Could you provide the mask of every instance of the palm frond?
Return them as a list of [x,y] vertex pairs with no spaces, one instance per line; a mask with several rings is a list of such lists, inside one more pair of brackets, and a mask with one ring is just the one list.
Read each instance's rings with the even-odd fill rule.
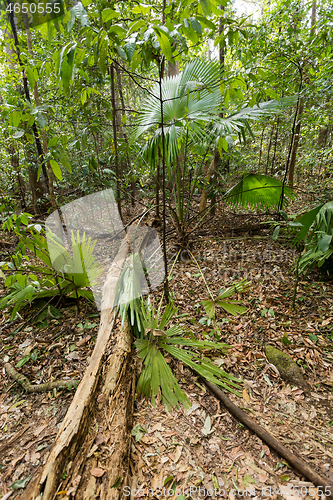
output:
[[[185,364],[210,381],[217,384],[238,395],[236,390],[239,386],[240,380],[217,367],[210,360],[205,358],[199,353],[193,351],[192,349],[204,350],[211,349],[217,349],[225,352],[231,347],[224,343],[197,340],[186,337],[184,327],[177,325],[173,325],[166,331],[166,327],[178,310],[171,301],[162,312],[161,305],[156,312],[154,302],[148,300],[146,304],[142,304],[142,321],[146,338],[136,340],[136,346],[138,350],[138,354],[143,360],[143,369],[139,379],[138,392],[152,399],[152,405],[159,401],[163,402],[168,410],[181,404],[188,408],[189,401],[185,393],[180,387],[164,358],[163,351],[168,353]],[[241,289],[244,284],[240,283],[238,288]],[[185,351],[182,346],[187,348]]]
[[224,198],[226,202],[235,207],[240,205],[242,208],[259,209],[278,209],[281,201],[282,191],[284,195],[284,205],[288,199],[292,199],[295,195],[292,189],[282,184],[278,179],[269,176],[258,174],[249,173],[244,175],[242,179],[238,183],[225,193]]

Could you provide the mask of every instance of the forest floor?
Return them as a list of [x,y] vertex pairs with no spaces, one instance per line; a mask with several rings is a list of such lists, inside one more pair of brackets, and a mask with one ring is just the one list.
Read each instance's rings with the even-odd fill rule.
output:
[[[243,379],[242,398],[230,393],[230,399],[319,473],[333,482],[333,285],[314,272],[297,286],[295,306],[293,310],[294,278],[293,267],[295,252],[284,240],[272,242],[270,228],[236,232],[235,228],[258,223],[265,217],[221,211],[196,233],[193,251],[213,295],[221,289],[243,278],[249,279],[253,284],[238,300],[249,309],[241,316],[231,317],[221,310],[215,319],[220,332],[218,339],[231,345],[229,356],[215,352],[204,353],[230,373]],[[182,363],[170,360],[175,375],[192,403],[190,410],[178,409],[167,413],[161,404],[154,408],[148,400],[136,399],[132,443],[132,498],[147,498],[148,490],[156,490],[149,498],[176,498],[184,491],[192,500],[216,497],[261,499],[324,498],[316,487],[291,469],[288,464],[253,433],[237,421]],[[74,393],[56,389],[42,394],[27,394],[10,378],[2,366],[0,381],[0,498],[15,498],[45,462]],[[8,324],[9,314],[5,313],[0,324],[0,359],[8,356],[13,366],[30,353],[37,352],[35,362],[31,359],[17,370],[28,378],[30,382],[38,384],[67,377],[81,379],[91,356],[98,328],[99,315],[92,305],[82,303],[79,313],[74,305],[61,310],[62,318],[49,318],[47,327],[38,330],[34,324],[19,322]],[[176,263],[169,288],[178,308],[178,321],[198,338],[217,340],[201,303],[208,295],[205,283],[194,261],[187,263]],[[268,343],[287,353],[299,364],[311,389],[310,394],[286,384],[266,358],[264,348]],[[107,428],[100,427],[94,449],[101,467],[113,440]],[[8,239],[8,235],[0,234],[0,240]]]

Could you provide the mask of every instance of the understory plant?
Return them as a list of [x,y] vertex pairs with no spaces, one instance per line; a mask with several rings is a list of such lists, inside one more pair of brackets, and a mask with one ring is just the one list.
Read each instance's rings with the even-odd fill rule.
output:
[[[127,320],[135,339],[135,345],[143,364],[137,388],[138,393],[150,398],[154,406],[160,400],[168,410],[181,404],[185,407],[189,407],[189,400],[180,387],[167,361],[170,356],[180,361],[207,380],[222,387],[226,390],[238,395],[237,391],[241,381],[213,364],[211,360],[204,356],[204,352],[209,349],[219,350],[227,353],[230,346],[224,343],[207,340],[198,340],[184,327],[171,322],[179,310],[171,300],[163,310],[162,306],[163,296],[157,308],[151,299],[144,300],[141,295],[140,290],[142,274],[142,265],[139,254],[132,254],[116,286],[115,302],[123,327]],[[215,308],[220,307],[233,315],[245,313],[246,308],[240,306],[238,301],[228,300],[234,294],[238,294],[246,290],[250,283],[243,280],[222,291],[215,300],[205,281],[209,293],[210,299],[202,303],[210,318],[215,317]]]
[[204,356],[204,350],[215,349],[226,353],[230,346],[224,343],[193,339],[184,327],[170,322],[178,310],[171,301],[162,313],[161,302],[157,309],[154,303],[148,299],[146,302],[142,301],[142,315],[145,334],[143,339],[136,339],[135,344],[143,364],[137,387],[138,393],[150,398],[153,405],[161,400],[168,410],[181,404],[186,408],[191,405],[185,393],[180,387],[167,361],[168,355],[180,361],[185,365],[192,369],[195,373],[209,381],[222,387],[226,390],[240,395],[237,391],[240,385],[241,381],[213,364],[211,360]]
[[[142,149],[142,155],[153,165],[158,179],[161,160],[165,163],[169,183],[172,188],[174,205],[171,201],[172,196],[166,198],[176,231],[178,244],[182,249],[187,247],[189,233],[202,222],[203,216],[192,213],[193,197],[204,174],[204,165],[216,149],[221,156],[235,140],[244,140],[247,132],[253,136],[249,121],[259,120],[266,116],[279,113],[295,102],[295,98],[285,98],[280,101],[272,100],[250,107],[246,106],[244,102],[230,102],[227,109],[223,98],[224,86],[224,78],[219,63],[196,58],[186,64],[182,72],[175,76],[167,77],[153,86],[143,103],[141,113],[137,118],[132,137],[133,143],[143,136],[147,139]],[[244,190],[239,183],[235,191],[227,196],[226,200],[234,204],[251,205],[254,198],[253,188]],[[268,206],[274,204],[276,198],[280,198],[282,184],[275,179],[268,178],[271,192],[266,187],[259,198]],[[238,85],[246,84],[239,76]],[[262,188],[262,182],[254,189]],[[196,151],[193,156],[193,145]]]
[[[305,246],[305,252],[301,256],[298,263],[298,267],[299,273],[307,275],[314,267],[320,268],[332,260],[333,248],[333,200],[324,204],[319,205],[308,211],[295,220],[302,225],[295,237],[294,243],[304,242]],[[328,274],[332,274],[332,269],[327,268]]]
[[[11,308],[11,319],[15,318],[16,314],[27,305],[32,303],[36,299],[49,299],[49,303],[58,296],[58,305],[64,296],[75,298],[84,297],[93,302],[93,293],[87,288],[91,285],[93,278],[97,279],[101,271],[92,254],[94,245],[89,237],[87,241],[84,234],[80,237],[79,233],[75,236],[73,231],[71,235],[72,243],[72,257],[67,251],[60,240],[54,235],[48,233],[48,241],[42,227],[26,223],[26,231],[21,231],[20,240],[14,252],[7,260],[0,263],[5,286],[9,292],[0,301],[0,309]],[[50,238],[53,242],[53,249],[57,248],[58,260],[56,270],[50,256]],[[7,278],[2,271],[11,271]],[[23,219],[24,225],[27,219]]]

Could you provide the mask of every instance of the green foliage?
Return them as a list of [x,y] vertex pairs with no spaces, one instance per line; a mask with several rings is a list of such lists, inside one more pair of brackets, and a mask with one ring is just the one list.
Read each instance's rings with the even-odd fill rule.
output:
[[187,409],[190,405],[189,400],[177,381],[165,359],[164,352],[181,361],[201,376],[227,390],[239,395],[236,390],[239,386],[240,381],[214,365],[211,361],[199,352],[209,349],[217,349],[226,352],[229,347],[227,344],[208,341],[201,341],[186,337],[185,329],[177,325],[167,326],[178,310],[171,301],[166,307],[162,314],[161,306],[156,310],[154,304],[149,301],[145,304],[142,303],[142,312],[145,337],[135,341],[139,356],[143,359],[143,368],[137,386],[138,393],[151,398],[153,406],[161,400],[168,410],[181,404]]
[[[333,232],[333,200],[321,206],[316,207],[300,217],[298,220],[302,222],[303,226],[295,237],[296,241],[299,241],[302,236],[305,241],[305,247],[306,251],[301,257],[299,261],[299,272],[303,273],[307,273],[316,266],[320,268],[330,259],[333,253],[333,246],[332,242]],[[304,236],[306,230],[310,232],[308,236]]]
[[293,190],[286,186],[285,186],[276,178],[264,175],[250,173],[248,174],[244,174],[240,182],[231,188],[224,196],[225,201],[234,207],[239,207],[253,209],[277,209],[281,206],[282,191],[283,193],[283,205],[285,205],[288,199],[291,199],[295,196]]
[[130,254],[129,262],[126,262],[123,272],[117,282],[115,294],[115,299],[114,304],[117,305],[117,311],[121,320],[122,327],[124,327],[125,321],[127,319],[132,329],[132,331],[135,337],[142,338],[144,332],[142,312],[142,301],[141,297],[142,293],[142,282],[145,278],[141,259],[139,253]]
[[216,311],[216,307],[222,307],[228,314],[236,315],[242,314],[248,310],[244,307],[239,305],[239,301],[233,301],[225,300],[233,295],[242,293],[246,291],[251,283],[245,279],[240,281],[234,285],[222,291],[215,300],[211,299],[202,301],[203,306],[209,319],[215,318]]
[[[5,279],[5,286],[10,292],[0,300],[0,309],[11,308],[11,319],[15,318],[17,312],[36,299],[51,299],[59,295],[61,297],[65,295],[76,298],[84,297],[93,302],[93,293],[87,289],[102,272],[92,254],[94,246],[91,242],[91,237],[86,242],[84,233],[81,242],[79,232],[76,237],[72,234],[73,257],[71,257],[58,238],[52,234],[48,234],[48,238],[52,240],[51,252],[56,250],[58,255],[57,272],[53,267],[50,257],[47,239],[40,233],[32,227],[28,236],[22,236],[15,252],[12,256],[10,261],[1,262],[0,266],[3,271],[13,270],[11,274]],[[35,256],[34,263],[30,263],[32,257],[26,252],[28,248]],[[43,265],[38,264],[38,260],[42,261]]]
[[[180,152],[189,136],[194,143],[202,143],[224,149],[228,149],[228,144],[233,142],[233,136],[240,137],[245,137],[245,130],[252,132],[248,120],[257,120],[265,116],[282,112],[283,108],[294,103],[295,98],[287,98],[278,102],[273,100],[251,107],[246,106],[231,112],[222,103],[223,97],[220,86],[222,79],[221,69],[218,62],[199,59],[194,59],[186,64],[183,71],[176,76],[164,78],[161,85],[166,161],[169,166],[176,161]],[[137,119],[137,126],[132,136],[133,143],[142,135],[155,129],[154,135],[149,139],[144,147],[143,152],[151,162],[156,162],[158,151],[162,146],[162,133],[161,126],[156,127],[156,124],[161,124],[162,120],[159,84],[155,84],[142,105],[141,113]],[[227,115],[222,117],[218,115],[222,111]]]

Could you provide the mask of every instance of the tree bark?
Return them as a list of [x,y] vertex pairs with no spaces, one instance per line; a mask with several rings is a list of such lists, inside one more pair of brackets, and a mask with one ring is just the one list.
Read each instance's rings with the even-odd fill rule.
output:
[[114,67],[113,63],[110,67],[111,87],[111,94],[112,112],[113,132],[113,136],[115,155],[116,184],[117,203],[119,214],[122,220],[121,198],[120,189],[120,178],[119,163],[118,150],[117,127],[117,114],[115,94],[115,88]]
[[[205,211],[207,204],[207,190],[205,187],[202,192],[200,202],[199,209],[199,213],[201,213]],[[214,157],[209,166],[206,172],[206,176],[205,179],[208,184],[210,180],[215,168],[215,159],[216,149],[214,152]],[[219,159],[219,154],[217,151],[218,157]]]
[[[48,176],[48,188],[51,204],[53,209],[56,210],[57,208],[57,204],[55,195],[54,190],[54,176],[52,168],[50,161],[48,157],[48,146],[46,133],[44,128],[42,126],[41,128],[42,142],[43,146],[43,150],[45,157],[47,157],[46,163],[47,165],[47,176],[45,170],[44,174],[47,180]],[[22,14],[24,22],[27,39],[28,51],[32,58],[34,56],[31,38],[31,34],[27,14],[23,13]],[[38,87],[36,80],[35,82],[33,91],[34,93],[34,98],[36,106],[41,106]]]
[[[214,154],[213,165],[211,164],[207,172],[206,180],[209,184],[213,177],[213,183],[216,184],[216,178],[221,157],[217,148],[214,148]],[[225,60],[225,56],[224,41],[220,42],[219,49],[219,57],[220,67],[222,71],[224,70]],[[204,189],[201,195],[199,211],[202,212],[206,209],[207,201],[207,191],[208,190]],[[221,5],[221,15],[219,21],[219,35],[221,36],[224,31],[224,22],[223,17],[225,8]],[[214,216],[216,212],[216,197],[215,192],[211,199],[211,215]],[[222,112],[218,114],[222,119],[223,115]]]
[[271,175],[274,175],[274,170],[276,155],[277,146],[278,140],[279,122],[279,118],[278,116],[276,126],[276,130],[274,144],[274,148],[272,161],[271,168]]
[[265,130],[265,126],[263,126],[261,135],[260,144],[259,156],[258,165],[258,171],[260,171],[260,167],[262,155],[262,151],[263,139]]
[[[131,189],[131,204],[133,208],[135,204],[136,190],[136,186],[135,181],[132,174],[132,170],[131,161],[129,153],[129,144],[125,126],[124,127],[121,122],[120,127],[120,132],[124,140],[126,147],[126,156],[127,172],[130,177]],[[120,67],[117,65],[115,66],[117,79],[118,89],[119,95],[122,108],[122,114],[126,116],[125,113],[125,103],[123,93]]]
[[[302,97],[299,102],[298,115],[298,121],[296,126],[294,139],[293,141],[290,161],[289,168],[289,176],[288,178],[290,187],[293,187],[294,183],[294,176],[295,170],[297,149],[298,147],[300,135],[302,114],[304,110],[304,100]],[[310,41],[316,34],[316,0],[312,0],[311,18]],[[307,84],[309,84],[309,77],[304,78],[303,76],[303,81]],[[296,26],[297,19],[296,17],[295,26]]]
[[301,97],[299,104],[297,119],[298,120],[296,125],[294,138],[293,141],[291,154],[289,168],[289,172],[288,176],[289,186],[292,187],[294,186],[294,177],[296,161],[296,156],[299,142],[301,126],[301,120],[304,107],[304,101]]
[[269,173],[268,172],[269,160],[270,152],[272,144],[274,129],[274,124],[271,129],[270,137],[269,142],[267,153],[267,159],[266,163],[265,174]]

